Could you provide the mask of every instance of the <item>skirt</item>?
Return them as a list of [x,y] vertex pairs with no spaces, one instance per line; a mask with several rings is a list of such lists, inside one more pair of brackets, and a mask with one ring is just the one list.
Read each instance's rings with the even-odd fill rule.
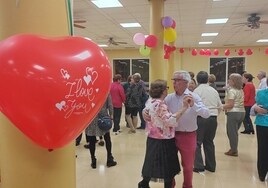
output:
[[145,158],[142,170],[142,175],[143,177],[147,177],[152,179],[165,179],[172,178],[181,171],[180,166],[178,155],[178,151],[176,147],[175,140],[175,138],[169,139],[156,139],[148,137],[147,137]]

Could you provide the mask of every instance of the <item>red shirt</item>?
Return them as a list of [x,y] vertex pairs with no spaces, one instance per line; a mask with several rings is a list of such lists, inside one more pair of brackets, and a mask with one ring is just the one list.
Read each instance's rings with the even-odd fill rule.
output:
[[118,108],[122,108],[122,104],[124,103],[126,98],[123,87],[120,83],[121,82],[113,82],[111,85],[110,92],[112,100],[113,107]]
[[252,82],[247,82],[249,83],[246,83],[243,89],[244,93],[244,106],[253,106],[255,103],[255,96],[256,92],[255,87]]

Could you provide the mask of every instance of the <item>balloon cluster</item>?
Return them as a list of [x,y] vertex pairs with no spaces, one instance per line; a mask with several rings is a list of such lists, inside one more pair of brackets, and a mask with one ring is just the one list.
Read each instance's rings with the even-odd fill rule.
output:
[[165,41],[169,42],[170,43],[175,41],[177,37],[177,34],[175,30],[176,24],[176,23],[171,17],[167,16],[166,16],[164,17],[163,17],[161,21],[162,25],[164,28],[164,37]]
[[[250,48],[246,50],[246,51],[245,53],[243,49],[239,49],[237,52],[238,55],[240,56],[244,55],[244,53],[249,56],[253,54],[252,48],[251,50]],[[212,52],[210,49],[200,49],[199,54],[199,55],[204,56],[211,56]],[[214,49],[213,51],[213,55],[216,56],[220,55],[219,54],[219,50],[218,49]],[[224,52],[225,57],[230,55],[230,49],[226,49]],[[196,49],[192,49],[192,55],[195,56],[198,54],[198,50]],[[183,48],[180,48],[180,52],[182,53],[184,52]],[[267,55],[268,53],[268,48],[266,53]]]
[[151,51],[151,48],[153,48],[157,46],[158,40],[156,36],[154,35],[148,35],[147,38],[144,34],[140,33],[136,33],[133,37],[133,40],[135,44],[140,45],[141,45],[139,49],[140,54],[143,56],[149,56]]
[[164,47],[165,54],[164,55],[164,59],[169,59],[170,55],[170,53],[176,50],[176,47],[174,46],[170,46],[165,44]]

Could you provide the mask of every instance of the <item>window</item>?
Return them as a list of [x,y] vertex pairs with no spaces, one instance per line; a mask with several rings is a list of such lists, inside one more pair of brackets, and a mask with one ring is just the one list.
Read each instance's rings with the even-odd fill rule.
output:
[[226,86],[229,75],[233,73],[237,73],[242,74],[245,69],[245,57],[236,57],[228,58],[222,57],[224,58],[210,58],[210,74],[214,74],[216,77],[216,81],[215,83],[221,99],[222,99],[222,102],[224,102],[225,93],[225,89],[224,87]]
[[142,79],[148,86],[149,80],[149,59],[114,59],[113,62],[113,71],[114,75],[117,74],[121,74],[122,76],[122,82],[126,82],[129,75],[131,75],[135,73],[140,73],[142,77]]

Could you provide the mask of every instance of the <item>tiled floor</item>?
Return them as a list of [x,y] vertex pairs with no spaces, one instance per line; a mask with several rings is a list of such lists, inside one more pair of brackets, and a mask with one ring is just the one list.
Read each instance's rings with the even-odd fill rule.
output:
[[[96,151],[97,163],[97,169],[92,169],[90,166],[90,162],[89,151],[82,146],[85,144],[84,136],[81,144],[76,148],[77,154],[77,188],[137,188],[137,184],[141,179],[141,172],[144,156],[146,136],[145,135],[144,130],[137,130],[137,134],[127,134],[128,128],[125,127],[125,123],[122,118],[121,128],[123,132],[118,135],[112,135],[112,139],[113,147],[112,151],[116,161],[119,162],[117,166],[109,168],[105,167],[106,161],[106,153],[105,146],[101,146],[97,145]],[[215,140],[216,150],[217,169],[215,173],[211,173],[206,171],[203,173],[194,173],[193,182],[193,187],[198,188],[257,188],[268,187],[268,181],[260,182],[258,178],[256,166],[256,135],[247,135],[239,134],[239,157],[231,157],[224,155],[224,152],[228,150],[229,146],[225,128],[225,117],[222,113],[219,118],[219,123]],[[182,187],[182,174],[176,176],[177,188]],[[150,188],[162,188],[164,183],[158,183],[150,182]],[[240,130],[244,130],[242,126]]]

